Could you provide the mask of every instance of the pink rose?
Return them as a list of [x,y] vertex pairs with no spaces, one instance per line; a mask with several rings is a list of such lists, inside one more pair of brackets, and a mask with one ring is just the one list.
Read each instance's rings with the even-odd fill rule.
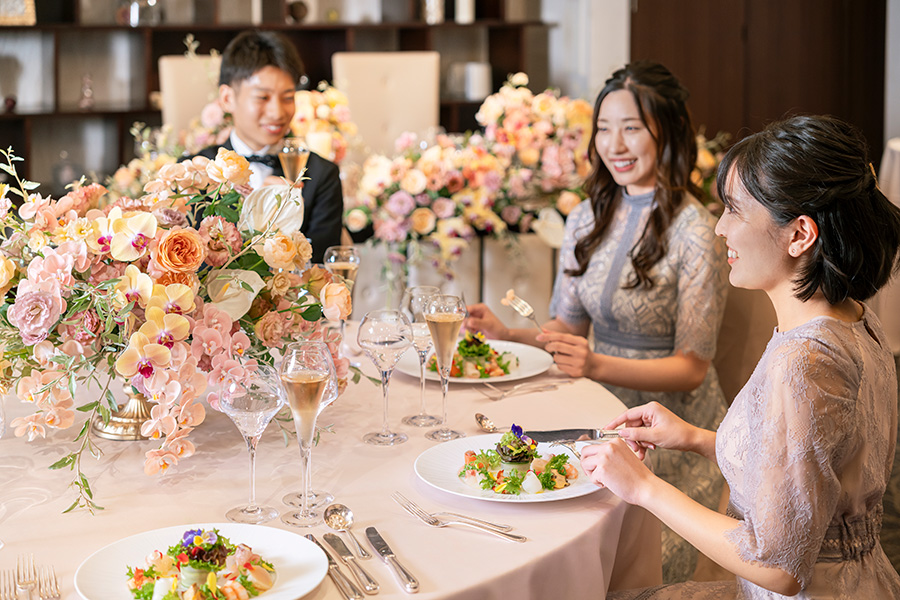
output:
[[386,203],[385,208],[394,216],[400,218],[406,217],[416,206],[415,200],[410,194],[404,191],[398,191],[391,195]]
[[207,246],[206,262],[215,268],[220,267],[226,263],[230,257],[234,256],[240,251],[242,244],[242,238],[235,225],[220,216],[205,217],[200,225],[199,232],[201,238]]
[[24,344],[30,346],[46,339],[51,329],[59,319],[61,314],[60,298],[49,292],[41,290],[37,290],[19,295],[7,314],[8,320],[19,330]]
[[263,345],[270,348],[272,347],[281,348],[284,342],[282,338],[286,335],[286,322],[280,313],[273,311],[269,311],[255,325],[254,332]]
[[456,205],[452,200],[445,198],[439,198],[432,204],[432,209],[436,216],[440,219],[448,218],[453,216],[456,210]]

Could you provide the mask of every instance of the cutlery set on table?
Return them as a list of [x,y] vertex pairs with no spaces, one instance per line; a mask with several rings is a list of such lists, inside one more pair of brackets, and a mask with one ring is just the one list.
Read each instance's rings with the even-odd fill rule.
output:
[[[326,555],[328,562],[328,574],[346,599],[355,600],[362,598],[363,593],[371,595],[377,594],[381,585],[359,564],[358,560],[371,558],[370,554],[366,552],[357,543],[359,559],[337,534],[327,533],[323,537],[328,545],[353,575],[355,582],[347,577],[342,571],[339,564],[328,550],[311,534],[304,536],[316,544]],[[373,549],[391,569],[404,591],[415,594],[419,589],[418,580],[401,564],[388,544],[375,527],[367,527],[366,536]]]
[[59,600],[61,596],[57,578],[53,567],[43,567],[39,569],[35,566],[33,555],[19,555],[15,572],[11,570],[0,571],[0,600]]

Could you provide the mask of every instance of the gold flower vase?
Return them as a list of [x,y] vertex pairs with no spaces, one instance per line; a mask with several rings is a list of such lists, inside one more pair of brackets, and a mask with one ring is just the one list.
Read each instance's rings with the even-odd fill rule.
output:
[[141,428],[144,422],[150,419],[152,406],[145,396],[134,389],[130,384],[123,382],[123,389],[129,400],[116,411],[110,414],[109,423],[104,423],[102,417],[98,414],[94,419],[92,425],[92,432],[99,437],[117,441],[135,441],[149,439],[141,434]]

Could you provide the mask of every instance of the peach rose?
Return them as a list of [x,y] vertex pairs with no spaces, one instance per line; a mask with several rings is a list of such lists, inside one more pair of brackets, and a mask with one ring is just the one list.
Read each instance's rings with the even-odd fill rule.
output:
[[350,291],[347,286],[341,283],[328,283],[323,287],[319,296],[321,302],[323,306],[323,313],[326,318],[330,320],[342,320],[348,318],[352,309],[352,305]]
[[233,151],[220,147],[214,160],[207,163],[206,168],[207,174],[211,180],[221,183],[229,181],[232,185],[239,186],[248,184],[251,173],[249,163],[244,157]]
[[294,282],[293,279],[289,273],[285,271],[276,272],[266,283],[266,287],[274,297],[281,297],[285,295],[292,286]]
[[313,265],[302,274],[300,281],[300,285],[307,286],[308,291],[317,298],[320,297],[321,291],[325,285],[334,281],[332,274],[322,267],[318,265]]
[[16,263],[4,256],[0,255],[0,293],[5,294],[12,286],[12,280],[16,274]]
[[297,247],[291,237],[279,232],[266,239],[263,245],[263,257],[265,261],[271,268],[280,269],[292,269],[294,265],[294,260],[297,255]]
[[156,279],[156,283],[166,286],[170,284],[181,284],[190,288],[196,296],[199,289],[200,283],[198,276],[194,273],[190,272],[183,272],[165,271],[161,276]]
[[575,193],[570,191],[563,191],[558,197],[556,205],[557,209],[562,215],[567,216],[582,202],[582,198]]
[[351,232],[358,232],[365,228],[369,224],[370,220],[368,214],[363,210],[359,208],[354,208],[347,213],[345,217],[345,222],[347,229]]
[[207,247],[198,232],[192,228],[173,228],[164,234],[160,240],[153,256],[159,268],[165,271],[184,273],[192,273],[197,271],[206,257]]
[[410,216],[411,229],[420,235],[425,235],[432,232],[434,230],[436,223],[436,217],[434,213],[431,209],[424,207],[420,207],[413,211]]
[[280,348],[283,346],[283,338],[286,333],[286,323],[281,314],[275,311],[270,311],[264,315],[256,324],[254,330],[256,336],[264,346]]
[[427,183],[427,178],[423,172],[417,169],[411,169],[405,173],[400,182],[400,188],[412,195],[416,195],[425,191]]

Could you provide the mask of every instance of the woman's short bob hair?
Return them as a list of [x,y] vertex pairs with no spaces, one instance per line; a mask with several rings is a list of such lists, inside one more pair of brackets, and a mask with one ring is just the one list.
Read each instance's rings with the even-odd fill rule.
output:
[[869,161],[863,137],[855,127],[836,118],[827,116],[799,116],[768,125],[764,130],[741,140],[728,151],[718,167],[717,184],[719,196],[729,209],[733,209],[727,191],[726,181],[729,174],[736,176],[748,193],[766,208],[778,226],[784,226],[801,215],[808,215],[818,226],[818,237],[795,281],[795,296],[806,302],[820,289],[829,303],[836,304],[846,299],[864,300],[874,295],[898,268],[898,247],[900,243],[900,210],[890,202],[878,188],[874,169]]

